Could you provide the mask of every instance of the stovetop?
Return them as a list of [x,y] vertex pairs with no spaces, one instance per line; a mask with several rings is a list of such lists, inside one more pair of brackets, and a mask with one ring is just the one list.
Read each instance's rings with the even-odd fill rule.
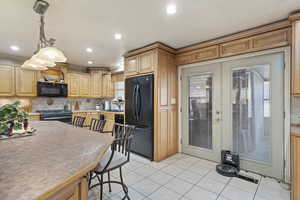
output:
[[41,114],[41,116],[61,116],[72,115],[72,112],[69,110],[58,109],[56,110],[38,110],[37,112]]

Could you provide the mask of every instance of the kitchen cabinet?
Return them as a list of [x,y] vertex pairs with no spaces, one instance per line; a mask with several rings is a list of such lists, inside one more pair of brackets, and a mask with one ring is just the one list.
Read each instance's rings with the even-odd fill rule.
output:
[[127,62],[125,62],[125,78],[132,77],[126,71],[128,67],[128,61],[134,58],[138,60],[138,71],[134,76],[152,73],[154,76],[154,125],[153,129],[154,139],[154,160],[159,161],[163,160],[178,152],[177,109],[177,68],[175,64],[175,52],[173,49],[159,43],[158,43],[133,51],[131,51],[125,55]]
[[73,72],[68,74],[68,96],[71,97],[90,97],[90,74],[86,73],[81,73]]
[[15,74],[14,67],[10,66],[8,66],[0,65],[0,96],[15,96]]
[[100,112],[101,115],[104,115],[104,117],[106,121],[104,129],[104,131],[112,131],[114,126],[115,120],[115,113],[105,112]]
[[296,200],[300,199],[300,189],[299,191],[300,185],[300,134],[298,133],[292,133],[291,141],[291,145],[292,163],[292,200]]
[[71,97],[79,97],[80,95],[80,75],[76,73],[68,73],[68,96]]
[[157,57],[157,51],[151,50],[140,54],[126,58],[125,61],[125,76],[131,76],[140,74],[144,74],[154,72],[155,68],[156,70],[158,60]]
[[79,79],[80,79],[79,83],[80,83],[79,87],[80,89],[79,96],[82,97],[90,97],[90,75],[87,73],[82,73],[80,74],[79,75]]
[[62,189],[54,195],[49,198],[46,199],[49,200],[88,200],[88,185],[87,181],[85,177],[83,177],[79,179],[66,186],[66,187]]
[[145,53],[144,53],[138,56],[139,60],[139,73],[146,73],[153,72],[155,68],[156,64],[156,55],[155,51],[150,51]]
[[94,70],[90,69],[90,77],[91,75],[90,84],[90,97],[97,98],[101,98],[103,96],[102,93],[102,71],[98,70]]
[[21,69],[20,67],[16,67],[15,69],[16,91],[16,96],[30,97],[37,96],[37,75],[36,71],[31,70]]
[[114,88],[112,82],[111,76],[111,72],[104,72],[102,80],[102,89],[103,95],[101,95],[105,98],[114,98]]
[[129,76],[138,74],[138,58],[137,56],[133,56],[133,57],[126,58],[125,61],[125,67],[124,72],[126,76]]
[[292,94],[295,96],[300,96],[300,15],[299,13],[291,16],[290,15],[290,19],[292,22]]

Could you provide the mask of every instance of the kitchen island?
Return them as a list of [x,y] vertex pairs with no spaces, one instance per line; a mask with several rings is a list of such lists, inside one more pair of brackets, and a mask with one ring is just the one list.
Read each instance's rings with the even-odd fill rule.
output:
[[74,127],[61,122],[53,121],[31,121],[30,126],[36,129],[35,135],[21,138],[4,140],[0,140],[0,196],[1,200],[30,200],[34,199],[61,200],[74,199],[83,200],[87,200],[88,194],[87,182],[85,177],[87,173],[95,167],[111,144],[113,140],[111,136],[99,134],[85,129]]

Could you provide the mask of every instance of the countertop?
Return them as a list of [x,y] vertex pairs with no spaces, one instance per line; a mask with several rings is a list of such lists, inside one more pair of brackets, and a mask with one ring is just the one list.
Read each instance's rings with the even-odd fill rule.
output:
[[107,113],[120,114],[124,114],[124,111],[122,112],[109,111],[101,110],[73,110],[72,113],[88,112],[96,112]]
[[291,125],[291,131],[292,135],[299,137],[300,137],[300,126],[298,125]]
[[34,136],[21,138],[4,140],[0,141],[0,196],[1,200],[29,200],[38,198],[46,193],[49,194],[56,190],[64,184],[68,184],[80,176],[84,176],[87,172],[94,168],[101,159],[103,155],[109,147],[113,140],[111,136],[99,134],[88,130],[71,126],[61,122],[53,121],[30,121],[30,126],[37,130]]
[[[107,113],[122,114],[124,115],[125,114],[124,111],[120,112],[109,111],[101,110],[73,110],[72,113],[76,113],[87,112],[96,112]],[[32,112],[27,114],[32,115],[40,115],[40,113],[34,112],[36,113]]]

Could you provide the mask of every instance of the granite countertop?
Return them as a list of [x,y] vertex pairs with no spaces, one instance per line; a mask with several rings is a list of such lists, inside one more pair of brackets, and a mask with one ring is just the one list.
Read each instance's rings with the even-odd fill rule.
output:
[[53,121],[30,121],[30,126],[37,130],[34,136],[25,137],[21,138],[4,140],[0,141],[0,194],[1,200],[27,200],[36,199],[44,194],[53,192],[57,187],[63,183],[69,183],[75,180],[75,176],[82,176],[97,165],[103,155],[109,147],[113,140],[111,136],[99,134],[85,129],[74,127],[61,122]]
[[120,112],[112,111],[98,110],[73,110],[72,113],[88,112],[94,112],[109,113],[120,114],[124,114],[124,111]]
[[300,125],[291,125],[291,131],[292,135],[299,136],[300,138]]

